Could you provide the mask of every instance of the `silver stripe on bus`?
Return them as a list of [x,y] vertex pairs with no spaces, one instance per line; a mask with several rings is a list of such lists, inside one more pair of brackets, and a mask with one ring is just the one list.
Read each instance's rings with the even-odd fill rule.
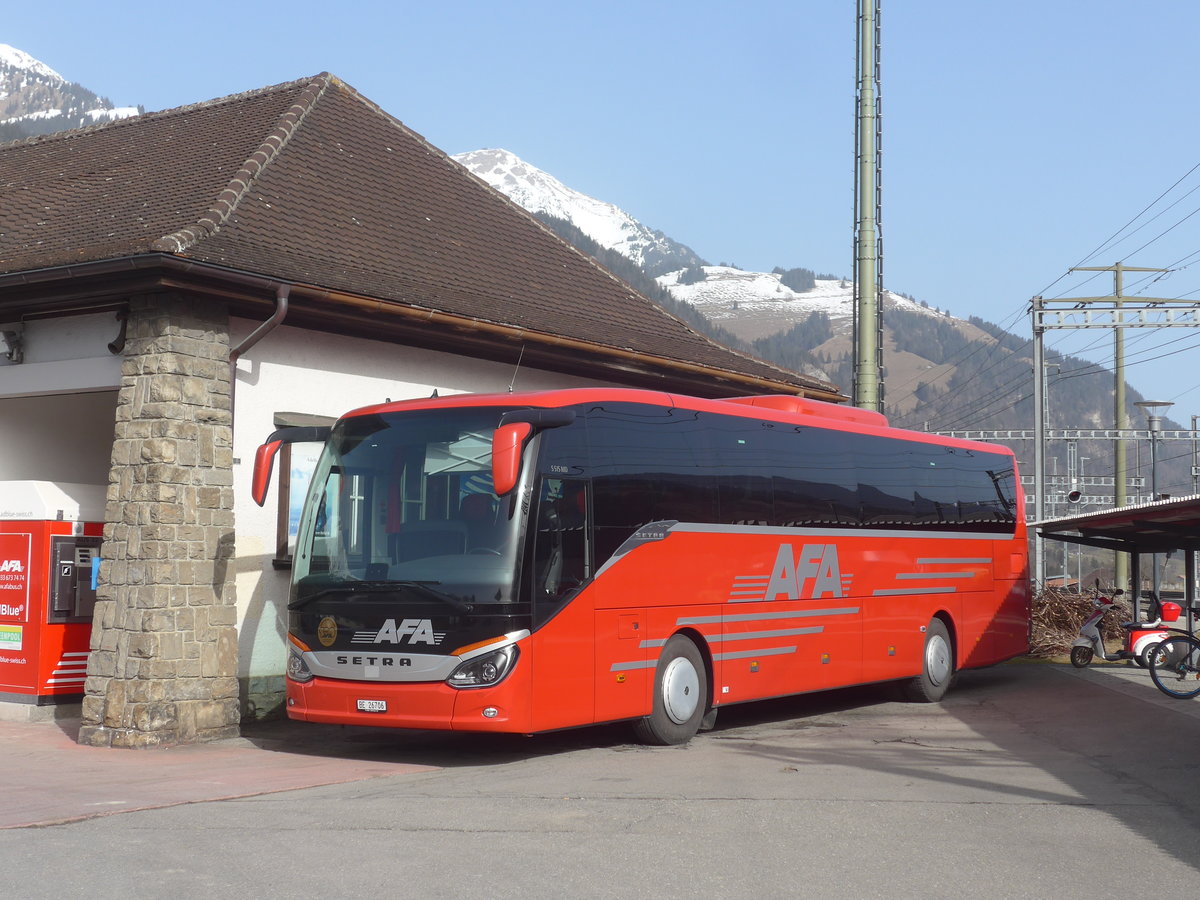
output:
[[790,647],[784,647],[770,648],[758,650],[746,650],[723,653],[713,655],[713,660],[725,660],[788,654],[795,653],[797,649],[794,645]]
[[917,558],[917,565],[938,565],[945,564],[949,565],[970,564],[989,564],[993,561],[989,558]]
[[652,668],[656,667],[657,663],[657,659],[654,660],[616,663],[612,664],[610,671],[616,672]]
[[[759,602],[768,603],[780,602],[769,598],[767,599],[765,589],[751,594],[747,592],[730,592],[724,602],[728,604],[739,604]],[[843,594],[849,593],[849,589],[844,578],[842,590]],[[797,599],[793,597],[788,599]]]
[[[818,633],[824,632],[822,626],[804,628],[739,634],[721,636],[705,636],[710,643],[723,641],[744,640]],[[790,646],[714,653],[712,657],[714,661],[777,655],[792,654],[798,649],[794,646]],[[654,668],[657,664],[657,658],[652,660],[613,663],[609,669],[613,672]],[[641,648],[662,647],[667,640],[642,641]]]
[[873,592],[872,596],[920,595],[949,593],[953,593],[957,592],[957,588],[953,586],[947,586],[943,587],[904,588],[886,589],[878,589]]
[[904,538],[1007,541],[1013,539],[1013,532],[1005,531],[983,532],[921,530],[892,530],[829,526],[817,527],[752,526],[681,522],[670,529],[674,532],[769,535],[806,537],[811,536],[835,537]]
[[[708,643],[726,642],[822,633],[825,626],[807,626],[798,628],[755,632],[740,632],[712,635],[702,635]],[[660,639],[641,641],[640,648],[647,649],[657,647],[662,647],[667,641]]]
[[706,640],[711,643],[735,641],[819,633],[823,632],[825,626],[808,626],[799,628],[756,632],[740,632],[718,635],[705,635]]
[[974,577],[976,573],[969,572],[940,572],[918,573],[900,573],[895,576],[896,580],[946,579],[967,578]]
[[856,614],[861,610],[857,607],[849,608],[811,609],[757,613],[688,617],[682,617],[676,620],[676,626],[714,624],[721,623],[759,621],[826,615],[843,615]]

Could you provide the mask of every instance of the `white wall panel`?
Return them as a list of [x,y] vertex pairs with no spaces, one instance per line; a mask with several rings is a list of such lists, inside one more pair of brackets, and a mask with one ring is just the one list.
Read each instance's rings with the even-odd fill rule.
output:
[[117,398],[117,391],[0,399],[0,481],[30,480],[108,485]]

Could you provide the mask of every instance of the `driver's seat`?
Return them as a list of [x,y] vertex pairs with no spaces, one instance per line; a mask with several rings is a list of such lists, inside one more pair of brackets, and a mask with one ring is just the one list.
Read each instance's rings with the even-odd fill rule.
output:
[[502,533],[496,521],[496,510],[493,496],[482,493],[473,493],[465,496],[460,503],[459,520],[465,524],[467,531],[467,551],[478,548],[496,549]]

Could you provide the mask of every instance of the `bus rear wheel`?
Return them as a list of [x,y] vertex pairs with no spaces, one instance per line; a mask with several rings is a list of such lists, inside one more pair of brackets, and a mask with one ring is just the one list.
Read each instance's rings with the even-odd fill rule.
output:
[[948,630],[944,622],[934,617],[927,628],[923,656],[922,673],[903,684],[903,695],[911,702],[937,702],[941,700],[948,688],[954,673],[954,653]]
[[706,669],[700,652],[692,641],[681,635],[675,635],[665,644],[656,667],[652,713],[635,723],[635,733],[641,742],[654,745],[673,745],[686,743],[696,734],[707,711],[708,694]]

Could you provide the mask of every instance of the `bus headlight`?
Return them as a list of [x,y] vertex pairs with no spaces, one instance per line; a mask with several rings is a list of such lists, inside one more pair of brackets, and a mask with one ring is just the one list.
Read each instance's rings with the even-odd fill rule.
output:
[[305,683],[312,680],[314,676],[302,657],[298,654],[294,652],[289,652],[286,667],[286,675],[288,679],[300,683]]
[[493,686],[503,680],[515,666],[519,651],[515,643],[469,660],[459,665],[449,677],[446,682],[454,688],[472,688]]

